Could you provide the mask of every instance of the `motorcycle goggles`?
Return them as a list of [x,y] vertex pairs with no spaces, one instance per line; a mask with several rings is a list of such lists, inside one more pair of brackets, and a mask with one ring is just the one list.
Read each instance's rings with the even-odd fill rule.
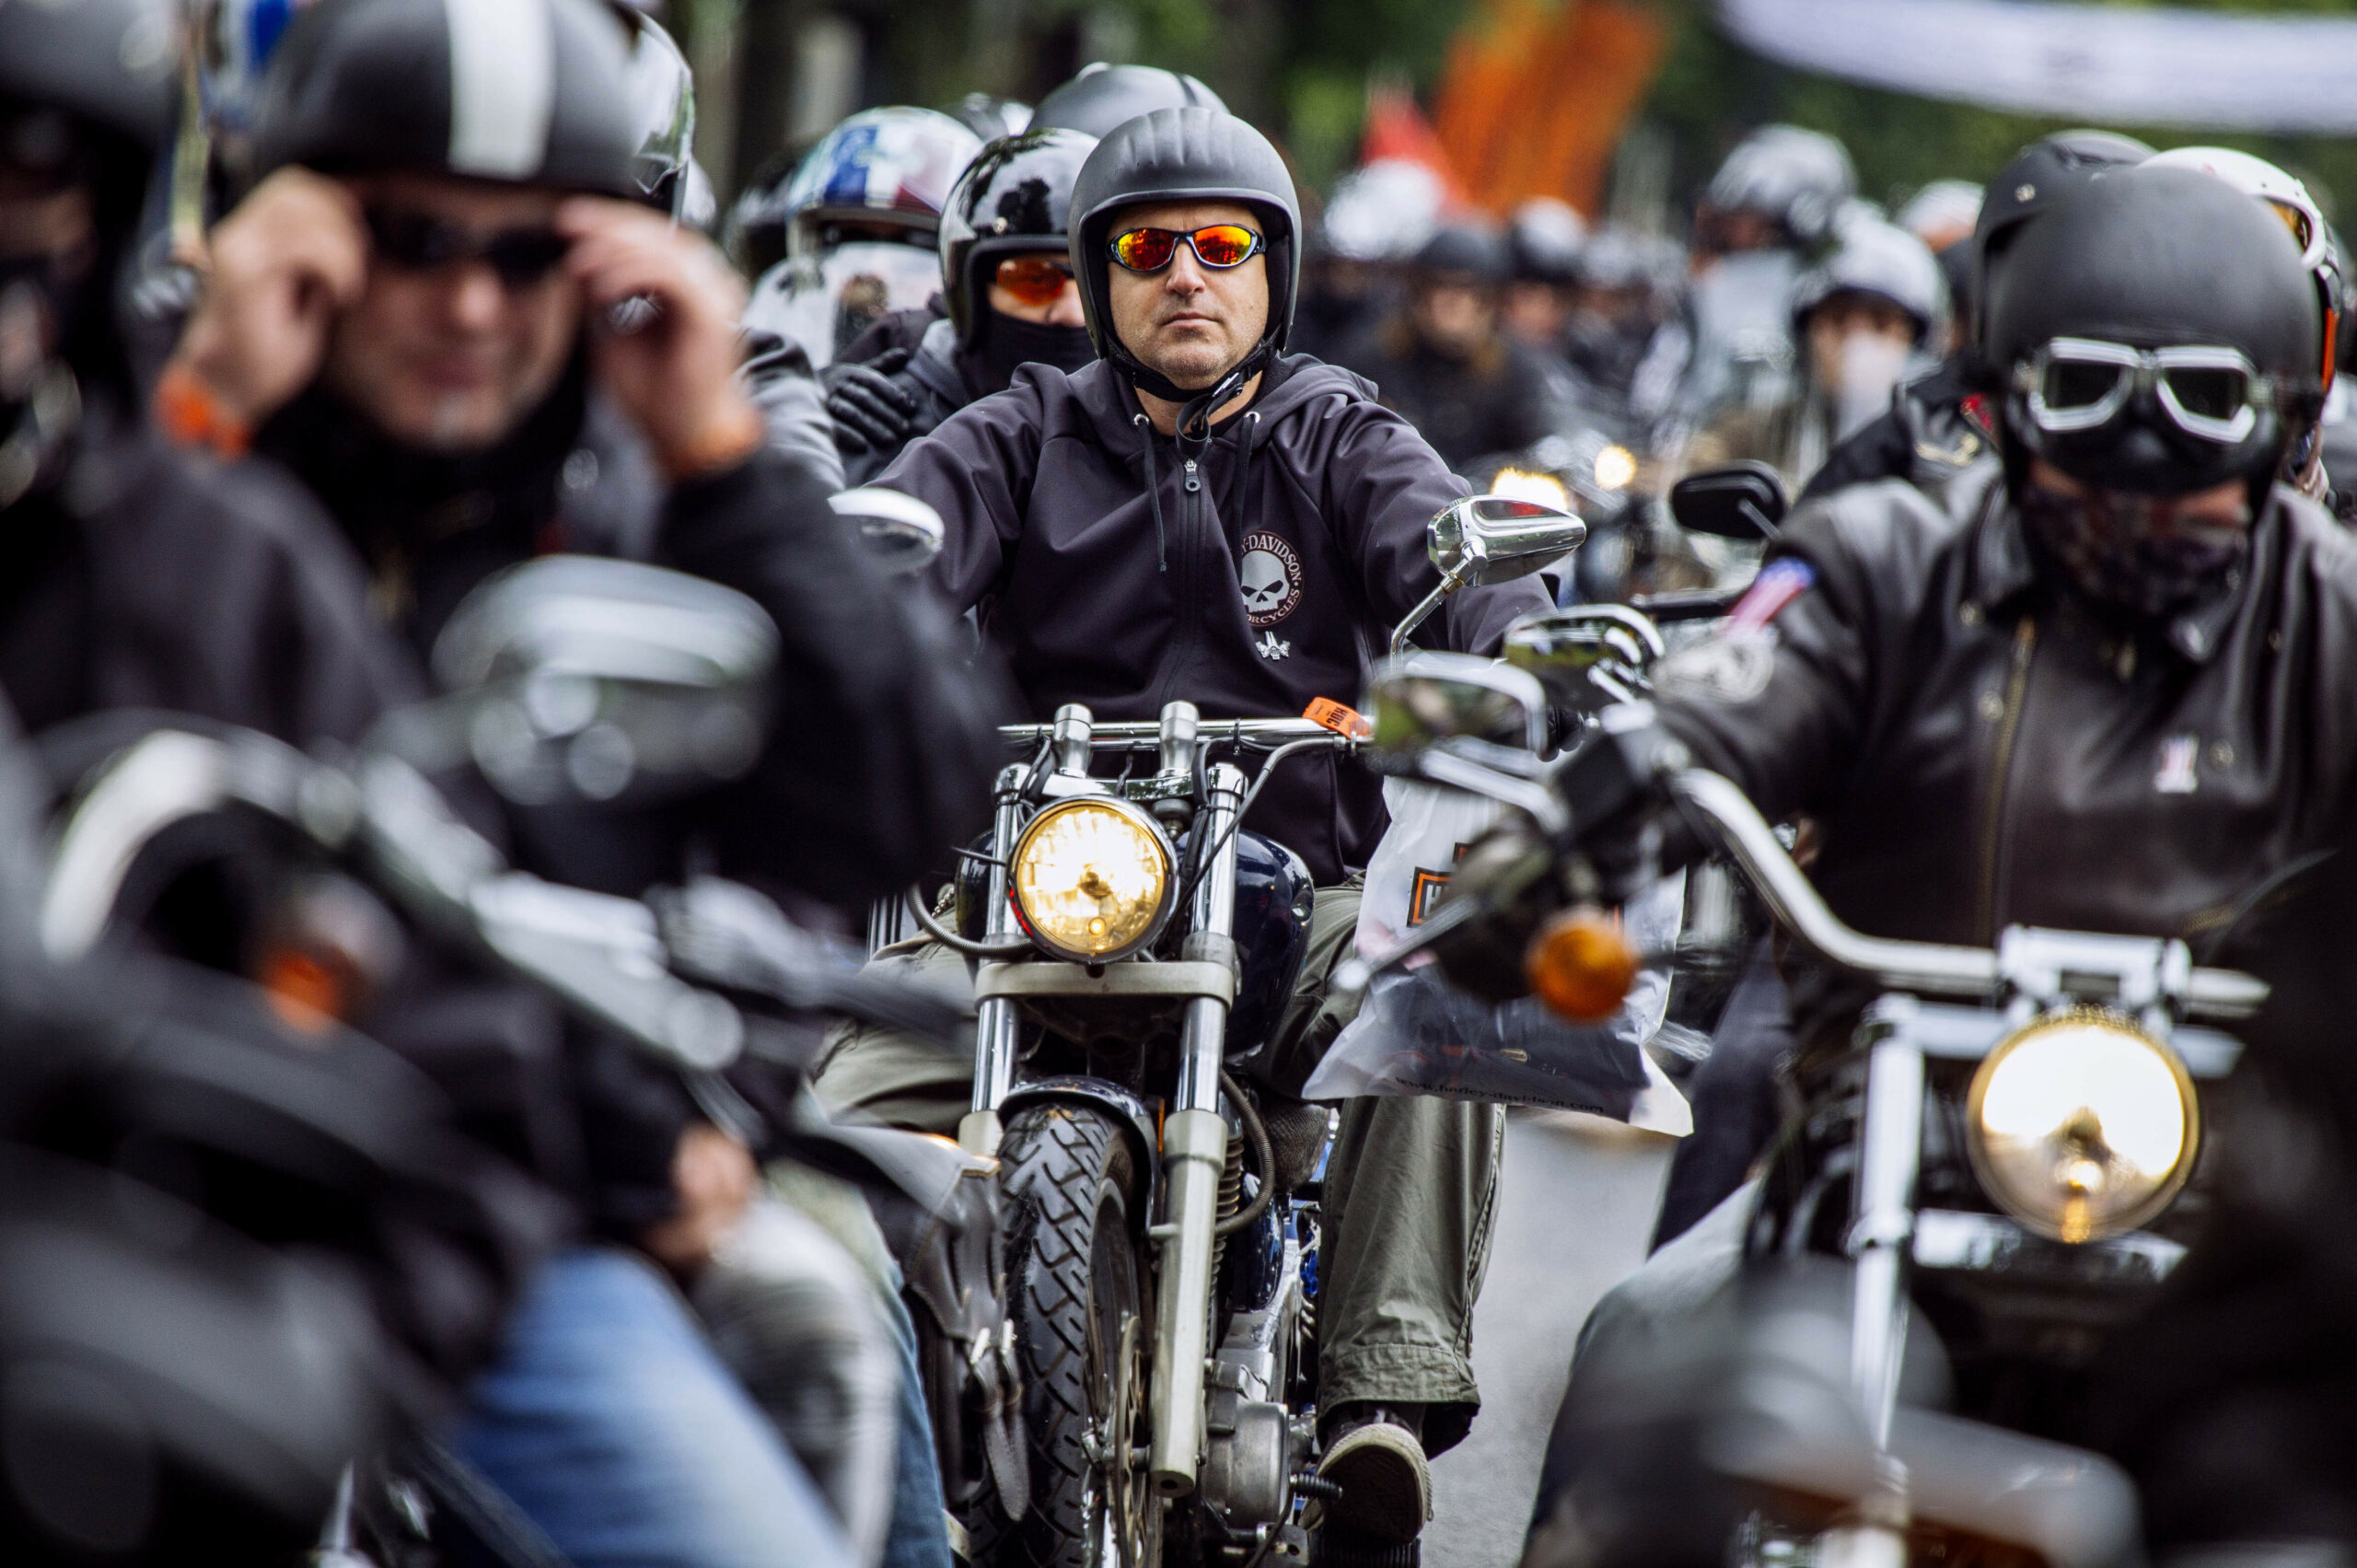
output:
[[1052,305],[1073,281],[1074,275],[1069,261],[1048,256],[1011,256],[999,261],[993,274],[994,285],[1028,308]]
[[1112,237],[1109,248],[1113,260],[1131,272],[1146,274],[1159,272],[1170,264],[1182,241],[1203,266],[1219,271],[1232,270],[1267,249],[1263,235],[1240,225],[1221,224],[1189,232],[1146,227],[1132,229]]
[[376,259],[404,271],[432,271],[467,261],[480,261],[491,268],[505,288],[513,293],[537,285],[564,260],[572,241],[547,228],[517,228],[481,236],[418,212],[372,206],[364,213]]
[[2139,394],[2150,392],[2167,419],[2185,434],[2223,446],[2236,446],[2251,436],[2261,412],[2275,410],[2279,401],[2278,387],[2238,351],[2224,346],[2193,345],[2144,349],[2106,341],[2064,337],[2051,340],[2014,368],[2014,389],[2024,396],[2030,421],[2045,435],[2065,436],[2096,430],[2112,424]]

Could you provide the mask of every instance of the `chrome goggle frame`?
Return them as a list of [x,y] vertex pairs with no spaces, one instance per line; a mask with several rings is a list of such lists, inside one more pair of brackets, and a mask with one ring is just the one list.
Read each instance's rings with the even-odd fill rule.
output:
[[[2276,388],[2244,354],[2229,347],[2211,345],[2177,346],[2149,350],[2099,340],[2059,336],[2015,367],[2014,387],[2025,396],[2030,418],[2039,430],[2055,436],[2099,429],[2115,419],[2134,395],[2150,389],[2171,421],[2188,434],[2223,445],[2238,445],[2252,434],[2259,412],[2276,406]],[[2170,380],[2171,371],[2234,371],[2243,377],[2243,403],[2232,416],[2223,418],[2196,412],[2184,406]],[[2090,403],[2057,409],[2047,401],[2045,393],[2050,370],[2059,364],[2107,367],[2119,372],[2108,390]]]

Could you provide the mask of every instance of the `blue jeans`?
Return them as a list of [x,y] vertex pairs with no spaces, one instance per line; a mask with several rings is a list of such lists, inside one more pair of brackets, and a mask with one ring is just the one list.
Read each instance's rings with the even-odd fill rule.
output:
[[895,1295],[880,1293],[899,1352],[901,1376],[892,1521],[878,1568],[951,1568],[954,1560],[946,1535],[943,1485],[921,1378],[913,1323],[904,1303]]
[[562,1254],[544,1266],[510,1321],[499,1361],[474,1384],[454,1445],[530,1518],[577,1568],[852,1568],[852,1557],[819,1495],[765,1419],[711,1351],[675,1290],[650,1262],[618,1249],[582,1249]]

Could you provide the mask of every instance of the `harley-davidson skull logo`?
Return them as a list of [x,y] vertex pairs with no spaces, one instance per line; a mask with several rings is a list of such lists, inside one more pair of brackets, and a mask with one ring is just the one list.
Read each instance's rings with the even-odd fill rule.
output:
[[1256,628],[1269,627],[1289,616],[1300,602],[1302,575],[1298,556],[1289,542],[1271,532],[1247,533],[1242,541],[1245,552],[1239,562],[1239,585],[1249,623]]

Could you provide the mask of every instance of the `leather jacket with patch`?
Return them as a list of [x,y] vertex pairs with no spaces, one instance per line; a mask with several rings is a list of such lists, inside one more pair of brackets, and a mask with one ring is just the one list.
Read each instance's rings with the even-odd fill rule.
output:
[[[1898,481],[1852,487],[1798,511],[1769,555],[1753,613],[1665,662],[1657,687],[1664,721],[1705,766],[1732,777],[1771,819],[1809,817],[1822,836],[1811,876],[1839,917],[1870,935],[1987,946],[2010,924],[2188,938],[2199,957],[2298,861],[2340,842],[2357,769],[2357,711],[2348,693],[2357,665],[2357,544],[2312,502],[2279,485],[2255,528],[2251,558],[2212,598],[2162,624],[2108,621],[2040,577],[2003,485],[1988,476],[1960,525],[1917,489]],[[1807,972],[1794,986],[1805,1062],[1840,1045],[1860,995]]]

